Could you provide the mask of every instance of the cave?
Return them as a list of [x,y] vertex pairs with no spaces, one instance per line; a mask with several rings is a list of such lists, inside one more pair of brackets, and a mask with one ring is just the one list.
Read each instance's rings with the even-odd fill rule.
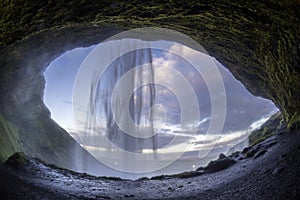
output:
[[[249,135],[252,131],[258,128],[271,116],[278,111],[274,104],[269,100],[254,96],[223,66],[213,58],[201,52],[193,50],[181,44],[167,41],[145,41],[125,38],[121,40],[106,41],[100,44],[85,48],[79,48],[66,52],[52,62],[47,68],[44,74],[46,81],[44,95],[44,102],[51,114],[51,118],[61,127],[65,130],[83,147],[98,160],[112,169],[111,173],[99,167],[92,172],[95,176],[119,176],[112,171],[119,169],[120,172],[131,171],[123,174],[121,178],[139,179],[138,178],[182,173],[206,165],[212,160],[217,159],[220,153],[229,155],[235,151],[241,151],[250,144]],[[109,120],[113,115],[122,116],[116,119],[120,120],[119,126],[127,126],[128,118],[134,118],[138,131],[127,130],[128,134],[124,134],[122,130]],[[93,75],[98,73],[100,64],[96,61],[101,59],[101,63],[111,63],[104,61],[114,55],[111,49],[117,49],[116,54],[118,58],[106,67],[100,78]],[[113,105],[112,91],[120,91],[118,102],[124,99],[123,106]],[[125,54],[119,53],[120,49],[127,50],[131,45],[138,48],[151,46],[151,52],[148,48],[129,52]],[[222,126],[222,131],[215,130],[220,128],[212,124],[212,119],[223,113],[225,118],[216,121]],[[130,79],[129,87],[125,89],[119,81],[124,81],[126,77]],[[94,103],[89,104],[92,96],[88,91],[94,89],[95,96]],[[132,116],[124,116],[120,115],[125,112],[128,104]],[[124,98],[132,90],[131,100],[127,104]],[[195,60],[195,68],[183,58]],[[156,84],[151,86],[146,82],[155,80]],[[115,113],[109,112],[111,106],[115,106]],[[207,67],[216,70],[204,73]],[[221,87],[216,93],[212,88]],[[77,158],[77,167],[82,162]],[[154,48],[157,43],[162,49]],[[217,86],[217,82],[224,83],[224,91],[221,83]],[[82,91],[79,87],[90,88]],[[97,63],[94,68],[90,68],[93,63]],[[153,29],[143,30],[152,33]],[[145,133],[156,136],[148,137]],[[88,82],[95,79],[100,81]],[[203,79],[197,69],[202,73]],[[219,109],[219,103],[223,109]],[[162,32],[171,30],[164,29]],[[133,68],[127,66],[138,66]],[[220,76],[216,74],[219,70]],[[91,174],[88,169],[86,173]]]
[[[120,199],[124,198],[133,199],[193,199],[197,198],[210,199],[296,199],[300,197],[299,179],[299,161],[300,95],[299,91],[300,77],[300,43],[299,39],[300,27],[299,1],[230,1],[193,2],[173,1],[160,2],[156,1],[147,2],[138,0],[131,2],[108,1],[99,3],[87,1],[56,2],[52,1],[45,2],[41,1],[27,2],[3,1],[1,8],[0,76],[2,81],[0,88],[0,157],[1,165],[1,195],[9,199],[14,198],[20,199],[26,197],[36,199],[41,198],[70,199]],[[272,100],[282,113],[279,133],[244,150],[236,157],[241,160],[228,169],[220,171],[217,165],[172,177],[164,176],[137,181],[121,180],[117,178],[99,178],[64,170],[63,168],[81,172],[82,167],[76,165],[72,152],[76,151],[91,165],[86,165],[84,170],[93,173],[94,166],[100,165],[98,161],[86,151],[62,128],[51,119],[49,111],[43,101],[45,83],[44,72],[51,62],[65,52],[80,47],[86,47],[100,43],[112,36],[127,30],[146,27],[156,27],[172,29],[188,36],[203,46],[207,52],[227,67],[236,78],[241,81],[252,94]],[[146,32],[137,32],[135,37],[151,40],[157,36]],[[170,33],[158,31],[160,40],[168,40]],[[184,40],[186,46],[199,50],[196,44],[188,40]],[[50,173],[43,174],[34,168],[43,165]],[[52,181],[56,184],[62,184],[62,188],[50,186]],[[24,169],[18,165],[25,163],[32,166]],[[172,37],[173,41],[182,41],[182,37]],[[42,176],[49,180],[39,185]],[[37,175],[40,179],[30,182],[27,177],[34,179]],[[220,155],[219,159],[228,161],[226,156]],[[88,182],[88,186],[80,190],[81,186]],[[69,180],[74,186],[67,186]],[[109,189],[105,184],[111,185],[113,189]],[[205,183],[211,180],[211,184]]]

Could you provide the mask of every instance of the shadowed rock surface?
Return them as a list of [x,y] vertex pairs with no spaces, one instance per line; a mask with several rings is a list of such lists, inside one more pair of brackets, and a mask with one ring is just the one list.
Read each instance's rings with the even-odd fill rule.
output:
[[[185,173],[171,176],[159,177],[149,180],[139,180],[133,181],[114,178],[96,177],[85,174],[76,173],[68,170],[62,169],[52,165],[48,165],[38,159],[34,159],[27,157],[23,154],[16,154],[7,161],[5,165],[0,165],[0,191],[1,199],[265,199],[300,199],[300,193],[299,177],[300,173],[300,143],[298,139],[300,132],[294,132],[273,136],[264,141],[253,146],[255,153],[265,149],[268,152],[256,158],[250,157],[244,159],[244,153],[228,156],[237,162],[230,167],[221,171],[216,172],[204,173],[190,172],[190,177]],[[210,169],[209,165],[205,168]]]
[[[144,1],[138,0],[121,2],[117,1],[93,1],[89,0],[75,1],[6,1],[1,1],[0,10],[1,21],[0,30],[0,161],[3,162],[16,152],[24,152],[27,156],[41,158],[48,163],[75,170],[81,169],[74,165],[74,149],[82,154],[91,165],[100,165],[97,161],[86,152],[61,128],[50,118],[50,114],[43,102],[44,79],[43,72],[51,62],[65,51],[98,43],[115,34],[136,27],[155,26],[169,28],[186,34],[201,44],[208,52],[228,68],[245,86],[252,93],[272,100],[281,111],[289,129],[300,130],[300,5],[298,0],[287,0],[275,1],[271,0],[253,1],[248,0],[218,1]],[[72,173],[67,171],[46,167],[38,161],[25,171],[15,171],[1,165],[1,188],[2,196],[20,199],[32,197],[36,199],[47,198],[60,199],[104,198],[168,199],[183,198],[224,199],[299,199],[299,133],[293,132],[278,137],[272,136],[266,140],[268,148],[256,145],[245,150],[238,156],[238,162],[225,170],[192,178],[186,182],[176,179],[166,180],[125,181],[120,183]],[[135,36],[147,38],[147,32]],[[168,33],[160,39],[168,39]],[[39,175],[37,166],[42,169]],[[191,48],[193,44],[185,44]],[[187,174],[181,177],[191,176]]]
[[[222,1],[156,1],[146,2],[142,1],[122,2],[109,1],[99,2],[84,0],[79,2],[75,1],[61,2],[27,1],[29,2],[3,1],[0,7],[1,18],[0,31],[1,44],[0,53],[0,78],[2,82],[0,86],[1,141],[0,160],[4,161],[16,151],[22,151],[31,156],[43,158],[48,162],[69,168],[73,162],[71,152],[76,146],[73,139],[50,119],[50,113],[44,105],[42,100],[45,81],[42,74],[48,65],[57,57],[66,51],[79,47],[89,46],[98,43],[119,32],[136,27],[155,26],[173,29],[188,35],[201,44],[208,52],[228,68],[253,94],[258,95],[271,99],[281,111],[290,129],[299,129],[300,98],[299,94],[300,74],[299,66],[300,36],[299,2],[290,0],[274,1],[269,0],[259,1]],[[147,38],[147,33],[140,33],[135,36]],[[168,39],[168,32],[163,39]],[[171,38],[176,41],[181,38]],[[61,138],[58,142],[55,138]],[[192,44],[185,44],[192,47]]]
[[205,168],[201,168],[201,167],[196,170],[198,171],[202,171],[213,172],[220,171],[227,168],[232,165],[236,163],[237,162],[230,158],[229,158],[223,154],[220,154],[218,159],[210,162],[208,164]]
[[[79,2],[75,1],[61,2],[28,1],[28,2],[3,1],[0,7],[1,22],[0,78],[2,82],[0,86],[0,106],[1,122],[0,131],[1,141],[0,158],[2,162],[15,152],[20,150],[30,156],[41,158],[50,163],[54,163],[60,166],[74,169],[74,159],[72,155],[74,148],[81,152],[82,150],[68,134],[50,119],[50,113],[43,103],[43,92],[45,81],[42,73],[51,62],[65,51],[98,43],[115,34],[128,29],[136,27],[155,26],[169,28],[184,33],[196,40],[213,56],[228,68],[253,94],[258,95],[271,99],[281,111],[290,129],[298,129],[300,108],[299,95],[300,74],[299,67],[300,43],[299,39],[300,27],[299,2],[286,0],[280,1],[265,0],[261,1],[231,1],[229,5],[228,1],[212,1],[208,2],[200,1],[168,1],[164,2],[156,1],[146,2],[142,1],[122,2],[109,1],[101,2],[93,2],[86,0]],[[147,33],[138,33],[135,37],[147,39]],[[168,39],[168,32],[164,37],[158,39]],[[171,40],[180,41],[179,37]],[[193,47],[192,44],[185,45]]]
[[250,145],[253,145],[263,140],[264,140],[274,134],[280,134],[285,132],[287,127],[282,115],[280,112],[278,112],[268,119],[259,129],[258,129],[252,132],[249,136],[249,141]]

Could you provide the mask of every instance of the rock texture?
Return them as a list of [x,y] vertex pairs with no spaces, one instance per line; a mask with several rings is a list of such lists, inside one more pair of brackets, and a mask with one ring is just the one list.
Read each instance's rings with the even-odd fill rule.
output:
[[97,43],[118,32],[135,27],[156,26],[174,29],[190,36],[197,41],[213,56],[226,66],[253,94],[268,98],[274,101],[283,114],[289,129],[300,129],[300,124],[300,38],[300,6],[299,1],[284,0],[280,1],[269,0],[257,1],[246,0],[194,1],[149,1],[138,0],[121,2],[117,1],[93,1],[89,0],[75,1],[21,1],[1,1],[0,12],[1,17],[0,30],[0,105],[1,121],[0,125],[1,148],[0,157],[2,161],[16,151],[23,151],[34,157],[42,157],[45,161],[67,167],[73,165],[74,159],[71,154],[76,145],[73,139],[50,119],[50,113],[44,105],[42,100],[45,81],[42,74],[51,61],[67,50]]
[[[272,200],[276,199],[289,200],[300,199],[300,186],[299,182],[300,168],[300,146],[298,138],[300,131],[273,136],[264,141],[253,146],[253,151],[258,152],[265,149],[267,153],[263,154],[256,158],[252,157],[238,159],[245,156],[241,153],[236,155],[228,156],[232,159],[236,159],[236,163],[230,167],[221,171],[201,174],[195,173],[189,176],[185,173],[171,177],[162,177],[149,180],[142,179],[134,181],[128,180],[121,180],[116,178],[98,177],[77,173],[46,164],[40,160],[26,157],[19,153],[9,158],[5,165],[0,165],[0,199],[101,199],[187,199],[235,199],[239,200],[244,199],[253,199]],[[220,157],[225,160],[225,155]]]
[[260,141],[262,141],[271,136],[274,134],[280,134],[285,132],[289,130],[287,130],[287,125],[284,120],[282,114],[279,112],[278,112],[272,116],[258,129],[253,131],[249,136],[249,141],[250,145],[253,145],[259,142]]
[[230,158],[229,158],[223,154],[220,154],[218,159],[213,161],[210,161],[206,167],[203,169],[209,172],[214,172],[223,170],[227,168],[236,163],[237,162]]

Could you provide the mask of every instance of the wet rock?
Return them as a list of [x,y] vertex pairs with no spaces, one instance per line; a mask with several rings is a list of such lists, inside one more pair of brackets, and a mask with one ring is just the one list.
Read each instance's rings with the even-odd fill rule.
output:
[[227,157],[222,153],[219,155],[219,159],[223,159]]
[[271,174],[276,175],[282,172],[284,169],[283,167],[279,167],[275,169],[271,172],[273,173]]
[[223,154],[220,154],[219,159],[209,162],[209,163],[205,168],[206,171],[210,172],[214,172],[222,170],[227,168],[232,165],[236,163],[237,162],[229,158]]
[[242,152],[242,154],[243,154],[245,158],[249,158],[254,156],[255,155],[255,151],[253,147],[249,147],[245,148]]
[[255,159],[265,154],[267,151],[266,149],[260,151],[256,153],[255,152],[254,159]]
[[275,134],[279,134],[283,132],[286,132],[286,124],[284,120],[284,118],[281,112],[278,112],[275,114],[262,125],[261,128],[258,129],[252,132],[249,137],[249,141],[251,145],[253,145],[265,140],[271,136]]
[[241,152],[239,151],[235,151],[237,152],[233,152],[229,157],[234,158],[238,158],[240,156]]
[[21,167],[25,165],[28,159],[26,155],[22,152],[18,152],[14,154],[10,157],[9,157],[5,163],[7,165],[11,167],[16,168],[16,169]]
[[112,199],[110,197],[106,196],[96,196],[96,199]]
[[132,194],[128,195],[128,194],[123,195],[128,198],[130,197],[134,197],[134,195]]
[[271,171],[271,169],[267,169],[262,173],[267,174]]
[[269,148],[278,143],[277,141],[270,141],[272,142],[268,143],[263,147],[268,148]]

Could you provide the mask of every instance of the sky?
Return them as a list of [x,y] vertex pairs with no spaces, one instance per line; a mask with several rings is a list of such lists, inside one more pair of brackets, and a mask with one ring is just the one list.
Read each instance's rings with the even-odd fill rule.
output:
[[[207,164],[210,158],[215,158],[221,152],[228,152],[233,151],[234,147],[243,144],[238,148],[243,148],[247,143],[247,137],[251,131],[257,128],[273,114],[278,111],[274,104],[269,100],[254,96],[222,65],[215,59],[177,43],[163,41],[165,50],[157,49],[151,49],[151,59],[156,81],[166,85],[155,85],[155,99],[157,116],[165,120],[157,135],[158,153],[162,161],[172,160],[173,153],[187,151],[181,156],[181,160],[190,159],[192,167]],[[106,146],[101,143],[95,143],[95,140],[103,140],[106,134],[85,134],[83,129],[77,127],[74,117],[73,103],[75,104],[74,109],[78,108],[84,110],[83,105],[77,107],[73,100],[75,80],[79,77],[80,68],[84,66],[83,62],[93,56],[87,57],[96,51],[97,45],[86,48],[79,48],[66,52],[51,63],[45,72],[46,84],[44,96],[44,102],[51,112],[51,116],[59,125],[70,133],[79,143],[84,141],[83,145],[95,158],[107,156],[105,152]],[[207,133],[212,116],[211,90],[207,84],[207,80],[212,84],[218,81],[215,73],[208,66],[212,61],[217,68],[223,80],[226,93],[220,92],[213,97],[226,99],[226,115],[223,131],[209,135]],[[149,118],[150,96],[148,85],[136,89],[132,94],[131,101],[141,98],[143,103],[141,125],[146,126],[150,123]],[[196,95],[197,103],[200,112],[198,121],[186,120],[191,123],[184,127],[180,126],[181,115],[185,112],[192,113],[194,108],[184,107],[185,111],[181,110],[182,104],[189,104],[192,98],[186,84],[189,84]],[[100,90],[110,90],[117,84],[107,85],[112,78],[111,76],[120,62],[116,59],[106,70],[98,83]],[[159,173],[170,173],[188,170],[181,163],[176,167],[167,167]],[[143,142],[143,154],[152,154],[152,143],[146,138]],[[197,61],[201,66],[204,74],[199,74],[193,65],[187,61],[186,56]],[[142,81],[149,77],[149,68],[141,67],[141,75],[137,81]],[[105,124],[106,119],[103,113],[98,115],[99,124]],[[188,126],[197,127],[197,134],[189,134]],[[150,61],[146,58],[134,64],[144,64]],[[105,132],[105,127],[96,126],[98,132]],[[185,85],[181,77],[176,75],[172,70],[176,70],[186,81]],[[213,148],[218,149],[213,155],[208,156]],[[121,57],[125,60],[133,56],[129,54]],[[109,156],[118,158],[121,154],[116,153]],[[136,166],[144,167],[143,162],[139,165],[137,160]],[[120,145],[117,140],[113,143],[117,146]],[[135,55],[143,55],[142,51]],[[170,70],[165,71],[166,65]],[[171,91],[168,86],[175,88]],[[111,46],[118,45],[112,42]],[[127,74],[128,70],[122,73]],[[200,160],[206,156],[208,158]],[[180,52],[180,54],[173,53]]]

